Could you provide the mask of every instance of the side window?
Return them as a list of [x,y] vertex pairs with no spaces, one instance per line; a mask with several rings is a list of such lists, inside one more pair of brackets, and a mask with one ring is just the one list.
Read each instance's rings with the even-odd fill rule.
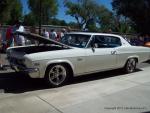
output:
[[94,37],[93,35],[93,40],[91,41],[92,45],[96,48],[112,48],[121,46],[121,42],[120,38],[112,36],[107,36],[99,35],[95,35]]
[[95,48],[107,48],[107,45],[106,40],[104,36],[96,35],[95,38],[94,44]]
[[117,47],[121,46],[121,42],[120,38],[112,36],[105,36],[105,38],[107,41],[108,47],[111,47],[109,48],[113,47],[112,48]]

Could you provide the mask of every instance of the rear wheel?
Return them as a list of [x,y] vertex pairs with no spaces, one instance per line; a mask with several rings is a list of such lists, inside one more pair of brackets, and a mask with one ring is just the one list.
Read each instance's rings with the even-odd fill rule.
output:
[[61,64],[55,64],[50,66],[49,66],[46,72],[45,79],[49,86],[54,87],[58,87],[62,85],[68,80],[68,76],[69,72],[65,65]]
[[124,71],[127,73],[131,73],[135,71],[137,62],[136,59],[132,58],[128,59],[124,68]]

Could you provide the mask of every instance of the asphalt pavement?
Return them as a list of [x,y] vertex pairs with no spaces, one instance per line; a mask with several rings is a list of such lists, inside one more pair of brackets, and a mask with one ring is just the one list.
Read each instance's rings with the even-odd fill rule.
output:
[[69,83],[64,86],[57,88],[50,88],[46,86],[43,80],[39,79],[31,79],[26,75],[22,73],[16,73],[12,70],[4,71],[0,71],[0,113],[150,113],[150,63],[143,63],[139,65],[137,71],[131,74],[124,74],[119,70],[115,70],[104,72],[99,73],[75,78],[72,82]]

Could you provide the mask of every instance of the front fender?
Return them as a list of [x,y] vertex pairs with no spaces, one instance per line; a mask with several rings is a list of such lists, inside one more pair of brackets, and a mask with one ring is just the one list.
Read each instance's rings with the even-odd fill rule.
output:
[[52,60],[48,62],[47,63],[45,69],[46,72],[47,67],[52,64],[65,63],[69,64],[71,67],[74,74],[74,66],[71,61],[67,60]]

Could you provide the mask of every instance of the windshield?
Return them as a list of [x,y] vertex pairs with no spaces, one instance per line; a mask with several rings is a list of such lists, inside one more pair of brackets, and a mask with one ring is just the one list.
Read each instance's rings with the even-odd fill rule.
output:
[[84,48],[85,48],[91,36],[91,35],[77,34],[67,34],[63,37],[62,37],[61,41],[62,43],[73,47]]

